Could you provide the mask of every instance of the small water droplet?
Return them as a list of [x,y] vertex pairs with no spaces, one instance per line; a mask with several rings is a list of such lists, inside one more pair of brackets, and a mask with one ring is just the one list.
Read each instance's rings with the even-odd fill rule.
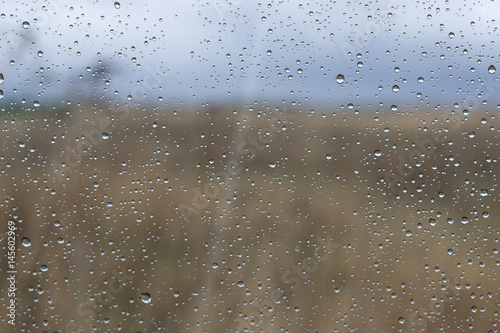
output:
[[38,51],[37,53],[38,57],[43,57],[44,53],[43,55],[43,51]]
[[26,237],[23,237],[21,241],[22,245],[25,247],[29,247],[31,246],[31,242],[30,238]]
[[40,102],[38,101],[34,101],[33,103],[34,107],[39,107],[40,106]]
[[376,157],[380,157],[382,155],[380,150],[376,150],[375,149],[374,154]]
[[23,142],[18,142],[18,146],[21,148],[24,148],[25,147],[25,143]]
[[4,94],[2,90],[0,90],[0,98],[1,100],[4,96]]
[[151,301],[151,295],[148,293],[141,293],[140,296],[141,301],[146,304],[150,303]]
[[109,138],[109,134],[105,132],[104,131],[101,135],[102,139],[104,140],[108,140]]
[[276,167],[276,163],[274,162],[270,162],[269,165],[269,167],[274,168]]
[[1,85],[4,81],[4,77],[2,73],[0,73],[0,83]]
[[480,190],[480,196],[484,197],[488,195],[488,190],[485,188],[484,188]]
[[173,293],[173,296],[177,298],[178,297],[180,296],[180,293],[176,291]]
[[114,6],[117,10],[118,9],[121,7],[121,4],[118,2],[114,2]]
[[394,85],[392,88],[393,92],[398,92],[400,88],[399,87],[398,85]]
[[244,282],[242,281],[238,281],[237,285],[239,286],[237,287],[244,287]]
[[467,225],[469,221],[467,217],[462,217],[461,222],[461,223],[465,225],[466,223]]
[[327,160],[331,160],[332,159],[332,155],[330,154],[326,154],[325,157]]
[[404,318],[403,317],[399,317],[398,320],[399,323],[402,324],[405,322]]
[[490,74],[494,74],[496,71],[496,70],[495,66],[491,65],[490,67],[489,65],[488,71]]
[[26,21],[25,20],[22,24],[22,26],[24,29],[28,29],[30,27],[30,23]]
[[344,75],[340,74],[338,74],[336,78],[336,82],[340,84],[342,84],[343,83],[345,79]]

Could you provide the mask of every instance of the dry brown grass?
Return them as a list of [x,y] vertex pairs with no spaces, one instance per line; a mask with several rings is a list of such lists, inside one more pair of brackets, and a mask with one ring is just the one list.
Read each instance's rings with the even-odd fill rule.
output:
[[[153,111],[132,113],[126,116],[107,110],[95,112],[86,106],[59,115],[44,113],[6,117],[0,134],[4,144],[1,163],[3,220],[16,219],[20,237],[30,237],[31,247],[18,247],[18,327],[26,331],[67,332],[71,321],[84,332],[92,331],[158,332],[206,332],[229,331],[247,326],[257,332],[290,331],[332,332],[465,331],[496,331],[499,300],[496,277],[499,267],[497,170],[499,121],[486,111],[478,111],[454,126],[453,119],[438,111],[384,114],[322,111],[312,113],[290,110],[291,117],[253,110]],[[396,169],[399,156],[407,157],[416,138],[423,139],[448,127],[447,135],[404,182],[390,191],[381,180],[385,170]],[[50,165],[64,161],[68,147],[74,148],[83,132],[98,128],[100,119],[113,118],[109,139],[91,146],[80,162],[60,178]],[[253,151],[246,149],[252,137],[265,137],[266,127],[272,134],[267,147]],[[204,193],[209,183],[220,192],[196,208],[194,189]],[[229,178],[219,178],[230,161],[236,161],[239,169]],[[319,260],[315,255],[323,239],[333,245]],[[186,222],[181,211],[186,205],[197,210]],[[311,266],[304,274],[295,274],[308,259]],[[140,293],[152,294],[148,305],[140,301]],[[118,286],[116,279],[124,282],[123,288],[110,290],[110,284]],[[481,198],[478,189],[489,188],[489,195]],[[470,219],[467,225],[459,221],[464,215]],[[480,217],[484,211],[490,212],[488,218]],[[103,293],[111,299],[98,299]]]

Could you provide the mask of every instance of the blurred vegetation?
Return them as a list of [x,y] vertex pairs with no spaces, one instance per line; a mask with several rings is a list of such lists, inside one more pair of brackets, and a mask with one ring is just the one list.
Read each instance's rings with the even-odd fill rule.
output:
[[[2,190],[0,209],[4,222],[14,218],[18,227],[18,330],[42,332],[94,331],[105,332],[214,332],[246,329],[258,332],[370,332],[451,331],[496,332],[499,303],[497,274],[499,269],[498,187],[499,121],[495,110],[478,110],[466,116],[439,110],[380,113],[352,109],[316,110],[228,107],[187,110],[152,109],[118,112],[101,105],[69,105],[50,110],[4,112],[1,135],[3,149],[0,159]],[[417,140],[428,140],[433,133],[442,137],[429,154],[419,156],[420,163],[392,189],[387,186],[386,171],[395,176],[401,159],[409,161]],[[110,119],[105,135],[86,147],[75,166],[64,168],[64,174],[55,170],[81,142],[91,142],[83,133],[97,133],[102,119]],[[5,265],[1,264],[2,290],[6,289]],[[30,237],[30,246],[21,245],[21,237]],[[9,301],[2,292],[2,303]]]

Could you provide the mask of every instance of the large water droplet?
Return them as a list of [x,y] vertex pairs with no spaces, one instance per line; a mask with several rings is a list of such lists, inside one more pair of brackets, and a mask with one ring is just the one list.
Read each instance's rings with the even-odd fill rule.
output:
[[119,2],[115,2],[114,5],[115,8],[118,9],[122,6],[121,5]]
[[30,238],[26,237],[23,237],[21,240],[22,245],[25,247],[29,247],[31,246],[31,242]]
[[146,304],[150,303],[151,301],[151,295],[148,293],[141,293],[140,296],[141,301]]
[[488,190],[485,188],[484,188],[480,190],[480,194],[483,198],[484,197],[488,195]]
[[392,88],[393,92],[398,92],[400,88],[399,87],[398,85],[394,85]]
[[24,29],[28,29],[30,27],[30,23],[26,21],[25,20],[22,24],[22,26]]
[[490,74],[494,74],[496,71],[496,70],[495,66],[491,65],[490,67],[489,65],[488,71]]
[[102,139],[105,140],[109,139],[109,134],[105,132],[104,131],[101,135]]
[[0,90],[0,98],[1,100],[4,96],[4,94],[2,90]]
[[4,81],[4,77],[2,73],[0,73],[0,83],[1,85]]
[[345,79],[344,75],[340,74],[338,74],[336,78],[337,83],[341,84],[343,83]]

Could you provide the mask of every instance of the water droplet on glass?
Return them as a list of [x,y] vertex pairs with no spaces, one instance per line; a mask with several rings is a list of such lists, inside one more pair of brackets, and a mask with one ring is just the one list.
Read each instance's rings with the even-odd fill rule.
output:
[[398,92],[400,88],[399,87],[398,85],[394,85],[392,88],[392,89],[394,92]]
[[374,154],[376,157],[380,157],[382,155],[380,150],[376,150],[375,149]]
[[38,51],[37,53],[38,57],[43,57],[44,53],[43,55],[43,51]]
[[424,78],[423,77],[419,77],[418,80],[419,84],[420,83],[424,82]]
[[151,295],[148,293],[141,293],[140,296],[141,301],[146,304],[150,303],[151,301]]
[[109,139],[109,134],[105,132],[104,131],[101,135],[102,139],[105,140]]
[[464,224],[468,224],[468,218],[466,217],[462,217],[461,221],[463,225]]
[[398,320],[399,323],[403,324],[405,321],[403,317],[399,317]]
[[4,77],[2,73],[0,73],[0,83],[1,85],[4,81]]
[[244,287],[244,282],[242,281],[238,281],[237,285],[239,286],[237,287]]
[[488,195],[488,190],[484,188],[480,190],[480,194],[483,198],[484,197]]
[[122,6],[121,5],[119,2],[115,2],[114,5],[115,8],[118,9]]
[[35,107],[39,107],[40,106],[40,102],[38,101],[34,101],[33,104]]
[[274,162],[270,162],[269,165],[269,167],[274,168],[276,167],[276,163]]
[[328,154],[326,154],[325,157],[327,160],[331,160],[332,159],[332,155]]
[[25,147],[25,143],[23,142],[18,142],[18,146],[21,148],[24,148]]
[[26,237],[23,237],[21,241],[22,245],[25,247],[29,247],[31,246],[31,242],[30,238]]
[[496,71],[496,70],[495,66],[491,65],[490,67],[489,65],[488,71],[490,74],[494,74]]
[[30,27],[30,23],[26,21],[25,20],[22,24],[22,26],[24,29],[28,29]]
[[337,83],[341,84],[343,83],[345,78],[344,79],[344,75],[340,74],[338,74],[336,78]]

